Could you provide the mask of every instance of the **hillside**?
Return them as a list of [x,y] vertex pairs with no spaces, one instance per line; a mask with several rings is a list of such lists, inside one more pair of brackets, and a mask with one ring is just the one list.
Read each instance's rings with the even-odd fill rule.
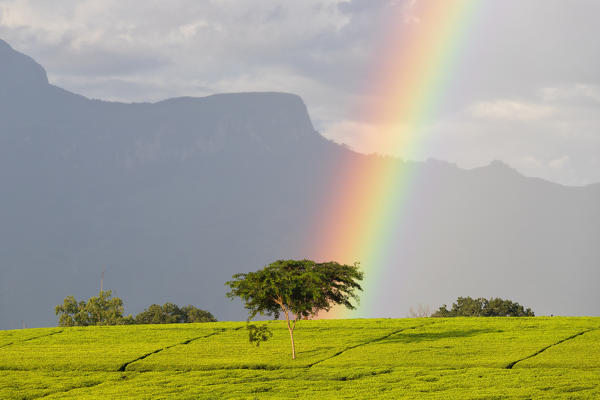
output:
[[298,358],[291,361],[287,330],[281,321],[269,322],[275,337],[257,348],[249,344],[244,322],[37,329],[0,331],[0,398],[7,399],[177,398],[212,399],[276,399],[307,398],[332,399],[398,398],[417,399],[534,398],[539,399],[596,398],[600,396],[600,318],[535,318],[386,319],[301,321],[296,331]]
[[152,303],[194,304],[213,313],[219,320],[245,318],[241,305],[226,300],[224,283],[234,273],[255,270],[279,258],[313,258],[310,241],[322,227],[317,213],[334,198],[342,204],[346,199],[331,190],[342,165],[357,171],[384,162],[416,171],[419,180],[402,206],[404,232],[392,241],[397,243],[394,265],[363,265],[367,271],[376,270],[381,282],[374,305],[359,316],[404,316],[417,302],[435,307],[461,296],[510,298],[534,309],[538,315],[598,315],[600,270],[600,185],[568,187],[522,176],[500,161],[469,171],[441,161],[414,163],[363,155],[331,142],[315,131],[304,103],[298,96],[282,93],[244,93],[215,95],[202,98],[177,98],[154,103],[123,104],[89,99],[49,84],[44,68],[0,39],[0,186],[3,192],[0,213],[0,329],[56,325],[54,307],[70,294],[81,300],[99,292],[101,271],[106,270],[104,285],[125,301],[126,313],[137,313]]

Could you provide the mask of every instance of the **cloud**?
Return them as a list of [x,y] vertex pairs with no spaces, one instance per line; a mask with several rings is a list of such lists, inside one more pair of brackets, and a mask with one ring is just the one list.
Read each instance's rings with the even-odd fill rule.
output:
[[548,164],[549,167],[555,169],[562,169],[569,165],[570,161],[570,157],[565,155],[558,158],[551,160]]
[[515,163],[518,166],[523,167],[523,166],[531,170],[532,169],[538,169],[543,168],[544,165],[542,161],[538,160],[535,156],[530,155],[522,157],[520,160],[516,160]]
[[423,126],[416,130],[402,123],[388,124],[379,124],[350,119],[335,122],[324,126],[323,133],[328,137],[363,152],[398,156],[403,158],[422,161],[431,158],[452,161],[464,168],[471,168],[489,164],[493,160],[502,160],[527,176],[538,177],[569,185],[582,185],[600,181],[599,157],[600,151],[600,116],[597,112],[597,107],[577,105],[559,106],[538,96],[525,100],[486,100]]
[[[348,41],[340,36],[351,20],[351,15],[341,9],[344,0],[308,0],[300,2],[262,1],[212,1],[178,0],[169,3],[107,0],[100,2],[89,0],[58,0],[52,4],[38,0],[11,0],[0,5],[0,35],[17,49],[31,55],[47,69],[51,82],[59,83],[68,89],[91,97],[127,101],[155,101],[171,96],[211,94],[204,89],[211,88],[221,91],[239,91],[251,86],[256,90],[283,90],[298,93],[313,104],[312,110],[323,110],[324,114],[314,115],[315,119],[331,118],[340,113],[322,102],[312,101],[323,94],[322,88],[337,86],[336,90],[329,90],[329,104],[344,104],[343,96],[364,58],[363,47],[352,40]],[[116,81],[127,83],[123,90],[114,91]],[[360,37],[359,32],[344,32],[349,37]],[[142,81],[147,82],[148,92],[141,91]],[[280,75],[287,70],[288,80]],[[101,81],[107,82],[106,89],[102,89]],[[242,88],[233,85],[244,81]],[[136,88],[128,93],[127,87]],[[340,71],[339,65],[347,66]]]
[[542,105],[520,101],[510,100],[497,100],[493,101],[479,102],[468,107],[468,111],[473,117],[482,118],[507,120],[528,121],[542,119],[550,117],[556,111],[551,107],[546,105]]
[[588,84],[575,83],[570,85],[565,85],[558,87],[546,87],[541,90],[541,98],[547,102],[589,102],[600,103],[600,86]]
[[417,131],[413,129],[409,126],[401,123],[389,124],[377,124],[348,120],[331,123],[325,126],[323,131],[326,136],[332,138],[336,141],[347,145],[354,150],[369,154],[375,154],[397,156],[404,158],[413,158],[414,154],[410,153],[411,147],[418,138]]

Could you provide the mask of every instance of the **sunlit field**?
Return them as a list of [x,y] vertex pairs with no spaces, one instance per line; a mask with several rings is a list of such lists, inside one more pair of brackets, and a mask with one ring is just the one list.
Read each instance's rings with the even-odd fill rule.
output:
[[600,318],[535,317],[527,318],[379,319],[300,321],[295,332],[297,359],[292,361],[288,332],[282,321],[268,322],[275,335],[258,348],[249,344],[244,322],[226,322],[195,324],[57,328],[0,331],[0,399],[182,398],[187,399],[302,399],[378,398],[439,399],[515,399],[600,398]]

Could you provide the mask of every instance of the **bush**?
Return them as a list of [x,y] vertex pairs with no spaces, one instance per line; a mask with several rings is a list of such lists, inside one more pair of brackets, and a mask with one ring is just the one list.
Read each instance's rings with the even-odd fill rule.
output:
[[474,299],[470,297],[458,297],[457,301],[452,305],[452,309],[448,310],[445,304],[438,309],[435,313],[430,316],[435,317],[450,317],[473,316],[510,316],[515,317],[534,316],[534,312],[530,308],[524,309],[524,307],[518,303],[508,300],[504,300],[500,298],[489,298],[491,299],[480,298]]
[[112,291],[100,291],[98,296],[92,297],[86,302],[77,300],[72,296],[68,296],[64,299],[63,304],[55,307],[55,315],[60,315],[58,324],[63,327],[74,326],[103,325],[155,324],[207,322],[217,322],[216,318],[209,312],[190,305],[180,307],[172,303],[166,303],[162,306],[153,304],[135,317],[129,316],[123,316],[123,301],[117,297],[112,298]]
[[109,291],[101,291],[98,296],[92,297],[86,302],[82,301],[78,302],[73,296],[69,296],[64,299],[63,304],[55,306],[55,314],[60,315],[59,320],[59,326],[77,326],[100,325],[116,325],[131,324],[133,320],[132,316],[123,317],[123,302],[119,297],[111,298],[113,292]]
[[134,318],[136,324],[157,324],[180,323],[209,322],[217,322],[216,318],[209,312],[204,310],[199,309],[191,305],[188,305],[180,308],[178,305],[168,302],[161,306],[154,303]]

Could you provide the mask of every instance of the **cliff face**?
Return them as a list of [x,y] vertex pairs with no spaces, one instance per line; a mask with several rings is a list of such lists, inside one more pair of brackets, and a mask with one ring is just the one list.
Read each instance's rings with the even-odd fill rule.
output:
[[49,84],[46,73],[42,66],[29,57],[21,53],[15,51],[4,41],[0,39],[0,59],[2,62],[0,65],[0,85],[2,92],[7,91],[13,91],[36,90]]
[[241,317],[242,313],[224,299],[224,283],[232,273],[265,264],[275,257],[298,256],[306,218],[320,188],[317,170],[326,168],[315,160],[328,160],[328,156],[347,153],[321,137],[314,129],[302,100],[296,95],[281,93],[254,93],[222,94],[201,98],[175,98],[156,103],[126,104],[91,100],[50,85],[42,66],[0,41],[0,184],[2,188],[0,272],[0,328],[19,327],[22,319],[30,326],[54,324],[53,306],[70,293],[82,298],[97,291],[99,270],[106,269],[106,287],[115,289],[133,312],[153,302],[170,301],[199,304],[220,314]]
[[[382,160],[352,152],[323,138],[314,129],[300,97],[281,93],[245,93],[170,99],[158,103],[124,104],[91,100],[50,85],[42,66],[0,42],[0,329],[56,324],[53,307],[69,294],[84,299],[98,292],[100,271],[106,269],[104,286],[124,299],[128,312],[140,312],[146,305],[168,301],[207,308],[220,319],[245,319],[241,305],[226,300],[224,283],[233,273],[254,270],[279,258],[312,257],[306,245],[320,225],[314,216],[333,195],[331,189],[341,165],[363,167]],[[411,305],[422,303],[436,306],[460,296],[507,296],[541,313],[598,314],[599,295],[594,283],[599,281],[600,193],[597,185],[584,188],[569,188],[522,176],[499,162],[470,172],[440,161],[417,164],[418,182],[404,207],[405,218],[399,228],[393,264],[364,267],[384,270],[378,294],[364,294],[382,299],[370,316],[403,316]]]

